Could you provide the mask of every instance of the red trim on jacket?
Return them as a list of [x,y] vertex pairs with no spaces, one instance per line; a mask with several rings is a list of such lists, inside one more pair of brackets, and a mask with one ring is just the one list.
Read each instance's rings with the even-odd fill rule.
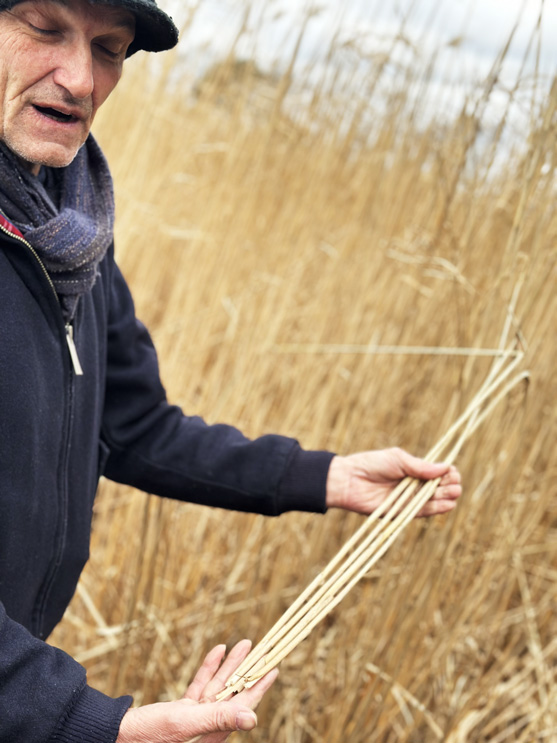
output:
[[17,227],[10,222],[0,213],[0,225],[6,230],[12,234],[19,237],[24,238],[23,234],[20,231]]

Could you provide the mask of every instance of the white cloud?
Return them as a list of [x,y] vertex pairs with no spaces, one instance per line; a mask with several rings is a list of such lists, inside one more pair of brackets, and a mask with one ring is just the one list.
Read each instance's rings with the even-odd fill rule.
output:
[[[432,103],[430,114],[441,122],[460,110],[467,96],[478,96],[482,84],[520,17],[520,22],[491,105],[486,112],[484,123],[493,127],[508,103],[507,90],[514,86],[539,17],[542,0],[387,0],[315,0],[312,6],[321,9],[308,21],[298,61],[298,79],[317,79],[324,74],[325,56],[333,39],[352,45],[339,55],[345,65],[345,78],[355,88],[346,90],[347,102],[353,92],[364,88],[362,80],[368,72],[364,59],[390,50],[391,73],[384,76],[383,83],[387,92],[390,80],[397,82],[396,63],[422,67],[437,52],[438,60],[428,87]],[[203,70],[204,66],[226,55],[241,26],[245,5],[235,0],[160,0],[162,6],[174,13],[179,23],[183,23],[195,7],[194,20],[182,41],[184,64],[191,70]],[[242,56],[255,57],[263,68],[269,68],[278,60],[284,66],[291,55],[308,6],[312,1],[302,3],[298,0],[251,0],[249,21],[236,50]],[[556,71],[554,42],[557,38],[557,0],[545,0],[541,54],[541,70],[546,88]],[[532,78],[536,53],[536,45],[530,51],[523,77],[522,105],[516,105],[512,113],[512,123],[519,132],[530,105],[528,85]],[[404,38],[392,53],[393,41],[402,31]]]
[[[444,0],[440,3],[435,0],[396,0],[381,3],[362,0],[319,0],[320,11],[308,24],[302,55],[310,58],[326,48],[342,19],[345,34],[366,39],[369,48],[403,28],[410,41],[433,48],[462,37],[461,50],[481,66],[491,62],[503,46],[523,7],[522,20],[511,51],[515,61],[522,58],[540,12],[541,0]],[[230,46],[240,26],[245,5],[232,0],[209,0],[199,3],[195,0],[161,0],[161,5],[171,12],[181,25],[194,7],[194,21],[183,43],[190,48],[211,47],[215,54],[224,53]],[[307,6],[298,0],[257,0],[251,4],[250,33],[246,34],[243,43],[247,51],[250,44],[257,44],[258,53],[267,59],[289,54]],[[557,3],[553,1],[544,3],[542,66],[548,72],[555,70],[554,41],[557,37]]]

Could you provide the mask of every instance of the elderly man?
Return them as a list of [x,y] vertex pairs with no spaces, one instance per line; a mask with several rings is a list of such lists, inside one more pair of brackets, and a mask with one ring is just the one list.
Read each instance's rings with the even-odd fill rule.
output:
[[240,642],[225,660],[222,645],[210,652],[182,700],[130,710],[131,698],[111,699],[87,686],[85,671],[63,652],[43,642],[64,613],[88,556],[92,504],[100,475],[164,496],[220,507],[276,515],[291,509],[324,512],[329,506],[370,513],[403,475],[443,479],[423,516],[450,511],[461,492],[459,472],[444,465],[428,464],[397,449],[342,457],[302,450],[296,441],[276,435],[250,441],[230,426],[210,426],[168,404],[159,379],[156,358],[148,333],[135,318],[132,299],[113,258],[113,193],[108,166],[90,131],[96,112],[120,80],[125,58],[138,50],[163,51],[178,42],[174,22],[149,0],[0,0],[0,687],[0,740],[7,743],[181,741],[200,735],[212,743],[225,739],[232,729],[253,729],[256,719],[252,710],[275,678],[273,673],[233,700],[217,703],[211,700],[250,647]]

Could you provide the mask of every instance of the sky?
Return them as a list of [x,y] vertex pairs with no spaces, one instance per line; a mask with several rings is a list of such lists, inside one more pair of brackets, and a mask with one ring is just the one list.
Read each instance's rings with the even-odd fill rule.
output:
[[[459,50],[471,66],[489,64],[501,48],[522,10],[522,18],[512,50],[512,59],[520,60],[540,12],[542,0],[319,0],[312,2],[297,0],[253,0],[249,24],[251,33],[245,34],[243,44],[246,54],[250,52],[257,36],[257,53],[263,64],[268,63],[288,52],[294,42],[295,31],[310,6],[319,10],[309,24],[301,58],[308,58],[326,46],[341,22],[346,39],[353,37],[372,48],[399,31],[405,17],[405,30],[409,38],[430,46],[442,45],[462,37]],[[238,0],[161,0],[161,5],[170,12],[181,26],[193,10],[195,20],[182,41],[189,51],[209,49],[216,52],[227,49],[238,31],[246,4]],[[542,66],[545,71],[555,70],[557,59],[557,1],[544,0]]]
[[[239,56],[255,59],[264,71],[284,69],[308,10],[316,10],[307,26],[295,69],[300,80],[309,68],[317,78],[323,70],[325,52],[335,35],[346,45],[346,61],[354,65],[354,57],[376,56],[390,49],[393,40],[403,29],[404,41],[399,41],[391,58],[405,65],[425,64],[437,49],[439,60],[429,87],[432,98],[450,102],[434,116],[450,118],[460,111],[470,89],[485,80],[497,55],[503,48],[514,26],[519,23],[485,123],[494,125],[509,102],[506,91],[512,87],[519,75],[523,81],[513,115],[516,129],[520,131],[531,108],[532,83],[537,54],[542,89],[547,89],[553,76],[557,73],[557,0],[400,0],[250,0],[251,9],[237,48]],[[188,73],[194,77],[200,77],[208,65],[225,57],[238,34],[248,3],[241,0],[159,0],[162,7],[173,15],[180,27],[193,18],[182,35],[180,53]],[[525,55],[543,7],[542,31],[524,63]]]

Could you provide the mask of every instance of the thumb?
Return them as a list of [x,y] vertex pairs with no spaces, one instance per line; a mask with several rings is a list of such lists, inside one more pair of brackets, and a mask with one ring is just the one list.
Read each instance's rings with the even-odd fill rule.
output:
[[233,701],[208,703],[198,703],[185,699],[177,701],[153,704],[129,710],[123,717],[117,743],[142,743],[153,740],[163,740],[167,743],[182,743],[200,736],[218,732],[230,733],[237,730],[250,731],[257,725],[257,718],[254,712],[248,707]]
[[[182,719],[181,732],[188,738],[195,736],[216,732],[251,731],[257,726],[257,717],[254,711],[248,707],[234,702],[216,702],[191,705],[187,700],[183,700],[183,711],[180,716]],[[175,703],[180,705],[182,699]]]
[[416,457],[405,452],[401,452],[401,464],[405,474],[417,479],[426,480],[430,480],[440,478],[449,471],[450,465],[446,463],[431,463]]

